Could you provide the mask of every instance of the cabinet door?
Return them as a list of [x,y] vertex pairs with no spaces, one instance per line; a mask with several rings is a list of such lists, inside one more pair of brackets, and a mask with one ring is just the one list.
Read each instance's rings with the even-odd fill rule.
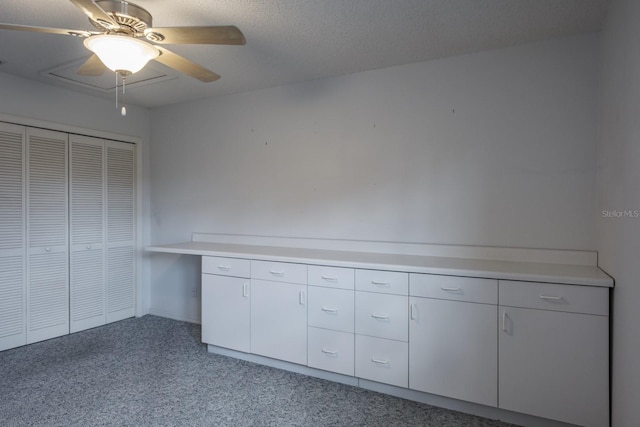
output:
[[134,145],[125,143],[109,141],[105,143],[106,149],[106,211],[107,243],[106,274],[107,322],[113,322],[135,315],[135,288],[136,279],[135,256],[136,235],[135,220],[136,216],[135,207],[135,164]]
[[70,164],[70,321],[70,331],[75,332],[105,324],[106,320],[105,263],[104,238],[105,231],[104,198],[104,144],[102,140],[75,135],[71,135],[69,144]]
[[27,132],[27,237],[28,241],[27,312],[27,341],[30,343],[51,338],[69,333],[68,245],[68,196],[67,173],[67,134],[30,128]]
[[608,317],[603,316],[506,307],[500,307],[499,332],[499,407],[509,410],[584,426],[608,426],[609,411],[608,376],[609,365],[608,356]]
[[24,150],[25,128],[0,122],[0,351],[10,348],[26,344],[25,275],[25,261],[24,252],[25,248],[24,163]]
[[209,344],[244,352],[250,352],[250,279],[204,274],[202,274],[202,341]]
[[273,282],[253,279],[251,283],[251,352],[256,354],[305,365],[307,364],[307,318],[306,295],[307,286],[298,284]]
[[413,297],[410,300],[409,345],[409,388],[421,391],[491,406],[497,406],[497,334],[494,326],[497,313],[497,306],[491,305]]

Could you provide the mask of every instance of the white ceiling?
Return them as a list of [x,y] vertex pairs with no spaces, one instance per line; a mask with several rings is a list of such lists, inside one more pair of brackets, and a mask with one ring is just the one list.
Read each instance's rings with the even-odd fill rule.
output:
[[[204,83],[183,75],[127,90],[128,102],[150,108],[200,98],[233,93],[408,63],[497,48],[555,37],[559,37],[600,30],[609,0],[133,0],[153,14],[154,26],[235,25],[243,31],[247,40],[246,46],[172,45],[167,47],[223,76],[216,82]],[[79,39],[68,36],[0,30],[0,71],[109,98],[114,94],[76,86],[42,75],[43,71],[86,58],[89,54]],[[89,30],[94,29],[83,14],[68,0],[0,0],[0,22],[15,24]],[[159,72],[175,74],[158,63]]]

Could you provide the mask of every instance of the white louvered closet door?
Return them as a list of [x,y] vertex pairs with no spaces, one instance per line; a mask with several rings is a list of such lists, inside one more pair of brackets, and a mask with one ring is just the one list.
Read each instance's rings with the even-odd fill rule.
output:
[[106,324],[105,247],[104,243],[105,229],[105,195],[104,140],[75,135],[69,135],[70,178],[70,320],[70,333]]
[[27,268],[27,342],[31,343],[51,338],[69,333],[68,247],[68,212],[67,153],[68,135],[64,133],[28,128],[27,133],[27,243],[28,247]]
[[106,206],[107,216],[107,266],[106,270],[107,290],[107,323],[135,316],[135,287],[136,279],[135,259],[136,237],[135,220],[135,146],[131,144],[109,141],[105,141],[106,152],[107,200]]
[[8,124],[0,123],[0,351],[10,348],[26,344],[25,242],[24,171],[24,153],[25,127]]

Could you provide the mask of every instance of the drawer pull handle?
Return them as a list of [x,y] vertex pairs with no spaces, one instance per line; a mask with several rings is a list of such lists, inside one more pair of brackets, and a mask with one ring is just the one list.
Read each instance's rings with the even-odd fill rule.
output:
[[389,361],[387,360],[382,359],[378,359],[374,357],[372,357],[371,360],[374,363],[380,365],[389,365]]
[[549,296],[543,295],[539,295],[539,299],[540,298],[547,301],[562,301],[565,299],[562,297]]
[[284,271],[280,271],[270,270],[270,274],[277,277],[283,277],[284,275]]
[[324,312],[331,313],[337,313],[338,311],[338,309],[336,308],[323,307],[320,309]]
[[231,267],[232,266],[226,265],[218,265],[218,269],[222,271],[230,271]]
[[375,314],[371,314],[371,317],[375,319],[384,320],[388,320],[390,316],[389,315],[385,315],[379,314],[373,313]]
[[441,287],[441,291],[442,290],[446,292],[459,293],[463,293],[461,288],[445,287]]
[[325,354],[329,355],[334,356],[338,354],[338,351],[336,350],[330,350],[323,348],[320,350]]
[[379,286],[390,286],[390,282],[384,281],[379,281],[373,280],[370,282],[374,285]]
[[49,253],[50,251],[51,253],[51,249],[52,248],[49,247],[45,248],[45,252]]
[[322,275],[321,278],[326,281],[335,282],[339,279],[335,276],[332,276]]
[[92,245],[90,244],[86,246],[86,249],[89,250],[92,248]]
[[306,295],[304,294],[306,294],[305,290],[300,290],[299,293],[299,304],[301,305],[305,305]]
[[243,297],[246,298],[249,296],[249,282],[245,282],[243,286]]

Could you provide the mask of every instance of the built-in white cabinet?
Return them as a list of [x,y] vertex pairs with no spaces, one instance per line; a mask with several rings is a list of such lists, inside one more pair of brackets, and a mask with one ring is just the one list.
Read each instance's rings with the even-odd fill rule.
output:
[[604,288],[535,283],[500,281],[499,336],[499,407],[509,410],[552,419],[583,426],[601,427],[609,425],[609,410],[608,289]]
[[608,288],[391,271],[205,256],[202,263],[203,341],[215,346],[301,365],[331,373],[377,383],[376,388],[392,386],[558,421],[593,427],[608,427],[608,326]]
[[[204,257],[203,262],[202,287],[202,341],[214,345],[248,353],[251,349],[250,342],[250,334],[251,330],[250,319],[251,302],[250,297],[249,260],[231,260],[215,257]],[[209,270],[219,274],[208,274]],[[238,274],[245,277],[232,277]]]
[[251,338],[250,342],[252,353],[303,365],[307,365],[307,278],[306,265],[257,261],[251,261]]
[[135,165],[134,145],[35,128],[0,123],[0,350],[47,339],[132,316],[135,312]]
[[410,279],[409,363],[409,388],[416,390],[490,406],[497,406],[497,332],[495,326],[497,315],[497,280],[418,274],[411,274]]

